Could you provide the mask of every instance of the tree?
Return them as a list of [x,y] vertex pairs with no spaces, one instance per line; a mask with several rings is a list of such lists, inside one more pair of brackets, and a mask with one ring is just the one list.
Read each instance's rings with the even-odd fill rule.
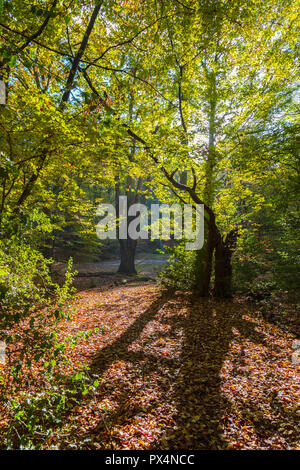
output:
[[[220,296],[229,296],[231,289],[231,257],[236,241],[237,229],[242,230],[244,222],[238,209],[242,201],[256,200],[257,196],[248,183],[249,175],[243,173],[244,182],[239,187],[242,192],[237,201],[232,201],[237,185],[234,163],[240,152],[242,137],[246,132],[261,133],[274,116],[273,112],[291,91],[297,75],[295,63],[297,32],[297,17],[290,8],[291,2],[272,1],[265,4],[243,1],[238,4],[227,1],[212,2],[208,1],[182,3],[174,0],[166,6],[164,2],[145,2],[142,6],[133,1],[123,5],[109,2],[81,8],[80,2],[75,2],[67,9],[55,4],[47,5],[40,13],[46,17],[32,34],[20,32],[16,27],[18,15],[24,14],[24,8],[18,2],[12,13],[6,13],[2,26],[7,43],[12,44],[18,54],[13,61],[14,78],[19,84],[25,81],[18,71],[25,67],[23,54],[28,52],[31,63],[36,60],[41,71],[33,67],[34,84],[50,98],[56,112],[60,128],[74,120],[82,130],[82,121],[77,112],[85,113],[85,129],[83,139],[90,140],[92,135],[98,153],[110,159],[110,177],[121,168],[123,181],[132,177],[122,164],[134,147],[136,168],[140,168],[142,177],[151,170],[153,186],[159,199],[165,196],[161,176],[174,196],[185,202],[204,203],[207,234],[205,248],[197,257],[198,280],[197,289],[203,295],[208,295],[214,263],[215,293]],[[40,151],[32,158],[31,174],[26,177],[25,184],[17,177],[9,196],[18,190],[19,194],[15,201],[15,215],[28,199],[55,149],[53,138],[59,138],[52,128],[43,143],[36,138],[36,147]],[[220,202],[226,194],[231,194],[229,217],[223,217]],[[56,34],[50,37],[49,32],[50,21],[55,23]],[[136,117],[131,121],[129,109],[133,100]],[[42,72],[43,68],[49,71],[51,87]],[[4,206],[8,196],[6,187],[3,193]],[[121,183],[117,181],[117,192]]]

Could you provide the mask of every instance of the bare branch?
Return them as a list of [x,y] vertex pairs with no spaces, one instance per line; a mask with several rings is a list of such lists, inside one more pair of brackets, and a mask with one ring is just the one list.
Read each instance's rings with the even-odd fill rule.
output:
[[196,190],[197,182],[195,170],[192,165],[191,168],[193,175],[193,184],[192,188],[194,192]]

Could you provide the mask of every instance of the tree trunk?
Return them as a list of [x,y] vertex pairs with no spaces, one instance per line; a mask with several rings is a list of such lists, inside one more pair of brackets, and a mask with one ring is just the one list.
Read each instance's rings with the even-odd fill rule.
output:
[[118,271],[119,273],[130,274],[136,274],[135,263],[135,253],[137,244],[137,240],[132,240],[129,238],[125,240],[119,238],[120,248],[120,265]]
[[198,252],[196,261],[197,279],[196,289],[201,297],[209,296],[213,261],[213,255],[215,254],[214,270],[215,274],[213,293],[215,297],[224,298],[230,298],[232,295],[232,273],[231,258],[236,244],[237,234],[237,230],[232,230],[223,242],[220,232],[213,219],[212,219],[207,231],[207,242],[204,248]]
[[[126,229],[127,233],[127,238],[125,239],[119,237],[119,227],[120,209],[119,204],[120,188],[119,177],[116,177],[115,193],[116,201],[116,212],[118,220],[117,227],[117,234],[120,247],[120,264],[118,270],[119,273],[130,274],[136,274],[135,263],[135,256],[137,244],[137,240],[131,239],[128,234],[128,227],[130,223],[135,217],[127,216],[127,225]],[[130,191],[126,191],[127,199],[127,203],[130,205],[131,202],[138,202],[140,195],[140,181],[137,186],[136,191],[133,199]],[[132,183],[131,179],[129,176],[127,179],[128,188],[131,189]]]
[[[209,104],[210,108],[209,113],[209,136],[208,156],[205,169],[205,184],[204,188],[203,199],[207,206],[212,207],[214,197],[213,178],[216,157],[215,150],[215,131],[216,125],[215,121],[216,105],[215,74],[212,72],[210,76],[210,88],[211,86]],[[213,213],[207,217],[209,217],[207,234],[207,240],[205,258],[205,265],[203,271],[200,292],[200,296],[208,296],[210,287],[211,280],[212,266],[216,240],[219,232],[215,222],[215,216]]]
[[230,231],[226,238],[224,242],[220,236],[218,237],[216,245],[215,256],[215,274],[214,293],[215,297],[228,298],[232,297],[232,267],[231,262],[232,254],[235,248],[237,239],[237,229]]
[[195,266],[195,272],[196,276],[195,289],[201,297],[209,296],[209,290],[210,286],[212,269],[212,265],[214,246],[214,237],[213,232],[211,228],[206,226],[205,230],[206,236],[205,234],[206,241],[202,249],[198,251],[196,255]]
[[226,298],[230,298],[232,295],[232,275],[231,258],[226,251],[224,244],[221,239],[221,242],[217,244],[215,252],[215,272],[214,295],[217,297]]
[[206,252],[205,268],[204,270],[201,290],[200,291],[200,295],[204,297],[209,295],[209,291],[211,279],[212,265],[213,256],[214,248],[214,242],[215,236],[214,231],[212,226],[210,225],[208,229],[208,236]]

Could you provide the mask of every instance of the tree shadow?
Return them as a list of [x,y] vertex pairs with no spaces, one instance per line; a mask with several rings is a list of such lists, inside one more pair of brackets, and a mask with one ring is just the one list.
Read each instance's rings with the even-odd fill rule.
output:
[[[224,411],[226,407],[226,401],[221,391],[221,371],[232,341],[238,334],[251,341],[264,343],[264,335],[256,331],[253,324],[242,318],[240,307],[231,301],[215,301],[204,299],[195,299],[192,295],[186,316],[182,318],[182,326],[184,330],[184,342],[182,347],[180,372],[177,376],[174,393],[176,401],[177,414],[174,420],[176,425],[163,438],[157,448],[178,449],[207,449],[214,450],[228,448],[228,443],[223,434],[223,428]],[[173,318],[179,327],[178,318]]]
[[[102,377],[115,363],[122,363],[124,368],[119,376],[114,376],[114,370],[107,380],[109,386],[101,388],[97,393],[97,401],[109,398],[113,404],[112,408],[99,415],[98,424],[86,432],[92,434],[100,446],[122,449],[124,445],[114,431],[114,438],[110,438],[110,430],[124,428],[137,417],[145,417],[149,414],[157,413],[162,422],[168,423],[161,428],[158,436],[150,442],[147,448],[156,449],[226,449],[229,443],[224,436],[224,412],[228,404],[221,389],[222,369],[232,342],[239,335],[251,342],[264,344],[264,335],[255,330],[255,324],[244,319],[240,305],[228,300],[220,301],[196,298],[191,294],[174,294],[162,295],[149,306],[116,340],[99,351],[92,362],[91,371]],[[173,343],[178,341],[176,353],[167,355],[156,344],[160,339],[164,342],[172,339]],[[144,404],[141,397],[150,395],[154,386],[160,390],[151,401]],[[160,334],[154,329],[146,330],[153,321],[166,328]],[[127,382],[126,367],[129,372],[130,384]],[[138,348],[133,347],[138,343]]]
[[141,352],[135,352],[128,349],[133,342],[138,339],[145,326],[153,319],[158,312],[169,299],[170,295],[165,293],[156,300],[131,324],[128,329],[113,342],[105,347],[96,355],[91,364],[91,371],[101,376],[105,371],[114,361],[119,360],[134,362],[139,362],[144,358],[144,354]]
[[295,407],[288,405],[290,400],[286,400],[283,392],[286,384],[282,381],[281,386],[273,387],[272,383],[262,384],[260,392],[263,400],[258,399],[254,401],[250,399],[239,404],[239,409],[241,416],[245,417],[248,423],[250,422],[256,439],[260,441],[259,448],[266,450],[271,448],[284,450],[298,449],[299,445],[300,428],[298,406],[297,402]]

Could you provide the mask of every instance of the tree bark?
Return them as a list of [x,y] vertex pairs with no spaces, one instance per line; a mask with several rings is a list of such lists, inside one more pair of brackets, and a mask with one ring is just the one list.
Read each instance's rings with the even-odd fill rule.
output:
[[208,234],[206,251],[205,258],[205,266],[203,274],[203,278],[202,280],[200,279],[201,283],[199,292],[200,296],[204,297],[209,295],[209,291],[211,279],[212,267],[213,256],[215,235],[213,226],[209,225],[208,230]]
[[[135,263],[135,256],[137,244],[137,240],[131,239],[128,235],[128,227],[130,223],[135,217],[127,217],[127,239],[121,239],[119,236],[119,228],[120,210],[119,206],[120,186],[119,178],[117,176],[116,181],[115,189],[116,205],[116,213],[118,221],[117,224],[117,234],[120,247],[120,264],[118,270],[119,273],[130,274],[136,274]],[[137,184],[136,191],[135,195],[133,197],[131,191],[127,191],[126,193],[128,205],[132,202],[134,203],[138,202],[140,195],[140,190],[141,180],[139,180]],[[130,183],[134,183],[129,176],[127,180],[129,190],[132,188]]]
[[228,298],[232,297],[232,266],[231,261],[232,255],[236,245],[237,235],[238,234],[236,228],[229,233],[224,242],[221,237],[218,237],[216,245],[215,256],[215,274],[214,293],[215,297]]
[[120,265],[118,269],[119,274],[120,273],[129,274],[135,274],[137,273],[135,267],[135,254],[136,250],[137,242],[136,240],[131,240],[129,237],[127,240],[123,240],[119,239],[120,249]]

